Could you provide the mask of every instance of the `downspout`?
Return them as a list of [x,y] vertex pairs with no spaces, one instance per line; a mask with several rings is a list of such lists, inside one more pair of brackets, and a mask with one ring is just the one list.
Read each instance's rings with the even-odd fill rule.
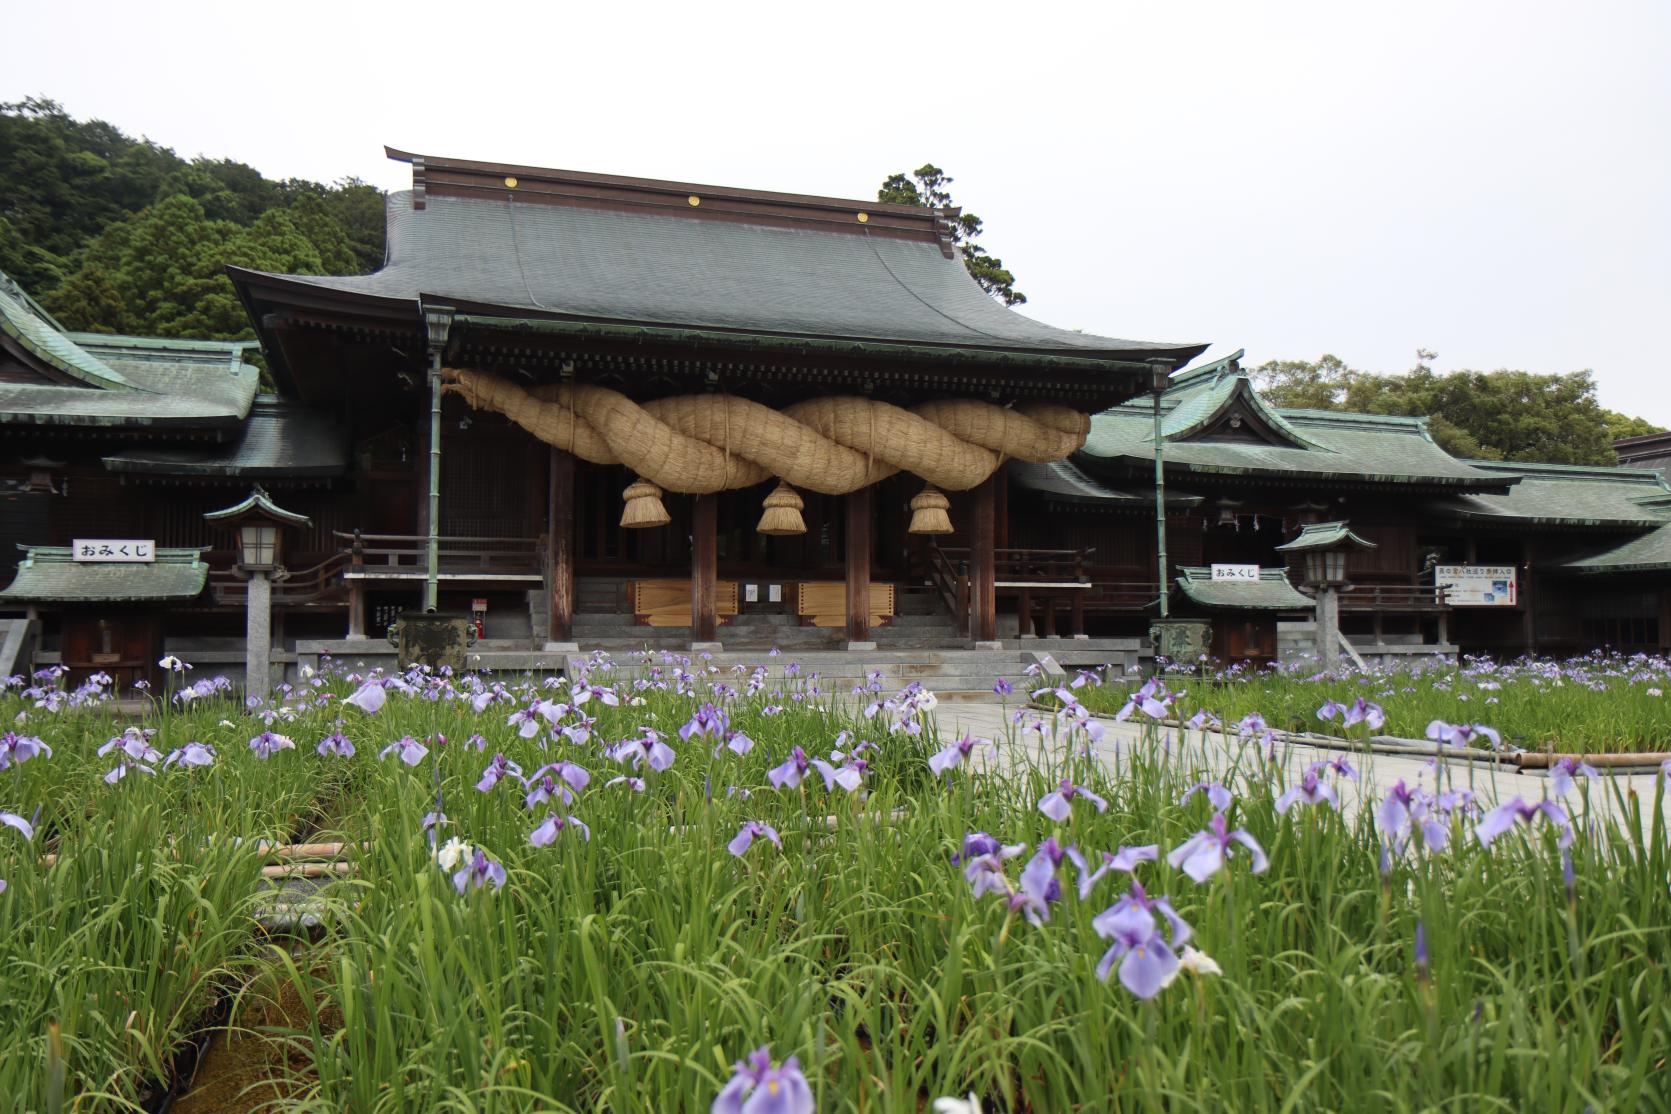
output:
[[442,363],[454,315],[454,309],[449,306],[426,306],[424,311],[429,354],[430,429],[429,434],[428,501],[425,591],[424,608],[428,613],[438,610],[438,588],[442,388]]
[[1148,361],[1151,371],[1151,391],[1153,411],[1155,502],[1157,545],[1157,580],[1159,615],[1162,620],[1169,619],[1169,603],[1168,562],[1165,515],[1165,487],[1163,454],[1164,444],[1162,428],[1161,397],[1169,383],[1172,360],[1153,359]]

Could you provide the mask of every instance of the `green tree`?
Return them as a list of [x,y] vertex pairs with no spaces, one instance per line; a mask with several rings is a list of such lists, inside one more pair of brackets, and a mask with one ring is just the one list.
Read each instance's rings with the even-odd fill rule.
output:
[[986,292],[1010,306],[1026,303],[1026,296],[1015,289],[1015,276],[1003,266],[1002,260],[989,254],[976,241],[983,231],[983,223],[980,218],[955,206],[948,188],[953,179],[933,164],[925,164],[909,174],[895,173],[883,182],[878,192],[879,202],[915,205],[950,211],[948,217],[953,241],[958,244],[969,272]]
[[1588,370],[1562,374],[1540,375],[1517,370],[1435,372],[1431,365],[1435,353],[1418,350],[1416,366],[1404,374],[1379,374],[1352,369],[1336,357],[1327,355],[1316,361],[1270,361],[1252,373],[1265,396],[1278,406],[1330,409],[1429,418],[1429,429],[1437,444],[1455,455],[1478,459],[1575,464],[1616,464],[1611,442],[1621,428],[1653,427],[1603,409],[1596,400],[1594,374]]

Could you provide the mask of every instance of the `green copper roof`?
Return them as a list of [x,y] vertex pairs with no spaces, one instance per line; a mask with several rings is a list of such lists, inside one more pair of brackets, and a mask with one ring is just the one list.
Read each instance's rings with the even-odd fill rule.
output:
[[1300,552],[1311,550],[1328,549],[1346,545],[1365,550],[1376,548],[1376,544],[1363,539],[1350,530],[1345,520],[1304,525],[1299,535],[1290,541],[1275,547],[1277,551]]
[[1637,468],[1489,462],[1469,462],[1486,473],[1520,477],[1519,482],[1505,494],[1463,494],[1435,504],[1434,512],[1456,520],[1480,523],[1592,527],[1647,528],[1671,519],[1671,488],[1658,472]]
[[[1450,456],[1432,440],[1424,419],[1271,407],[1260,399],[1234,357],[1177,375],[1161,398],[1163,458],[1169,469],[1205,474],[1303,478],[1315,483],[1354,482],[1426,485],[1478,490],[1505,489],[1516,482],[1516,476],[1488,471]],[[1091,471],[1101,462],[1135,471],[1153,465],[1153,401],[1140,397],[1093,418],[1092,429],[1081,458]]]
[[255,395],[259,371],[243,361],[244,351],[256,345],[253,341],[184,340],[66,332],[6,277],[0,273],[0,335],[27,366],[39,374],[39,381],[0,382],[0,425],[50,425],[112,427],[173,426],[187,428],[231,427],[246,417]]
[[1583,574],[1608,574],[1671,570],[1671,523],[1667,523],[1645,534],[1605,550],[1561,563],[1552,568]]
[[138,445],[102,458],[107,471],[170,476],[206,476],[257,479],[292,479],[340,476],[347,470],[348,450],[346,430],[331,417],[270,396],[260,396],[234,441],[206,448],[170,448],[148,444]]
[[[1154,496],[1152,491],[1134,492],[1110,488],[1087,474],[1070,460],[1043,464],[1012,460],[1005,465],[1010,482],[1017,488],[1034,494],[1050,502],[1089,504],[1101,509],[1128,510],[1153,514]],[[1165,501],[1169,508],[1188,508],[1200,504],[1204,497],[1193,494],[1169,491]]]
[[157,549],[154,563],[83,563],[74,561],[69,547],[28,547],[11,585],[0,593],[0,601],[7,603],[108,603],[186,601],[196,598],[204,588],[208,570],[197,549]]
[[1186,597],[1200,606],[1217,610],[1293,611],[1313,609],[1313,601],[1292,587],[1284,568],[1261,568],[1259,581],[1212,581],[1210,568],[1182,567],[1177,582]]
[[113,390],[127,390],[131,386],[117,371],[80,347],[60,328],[56,322],[7,276],[0,272],[0,333],[50,369],[76,382]]
[[311,522],[306,516],[283,509],[273,502],[265,490],[257,484],[244,500],[226,508],[207,513],[203,517],[208,522],[220,522],[235,519],[248,514],[260,515],[285,525],[304,526]]

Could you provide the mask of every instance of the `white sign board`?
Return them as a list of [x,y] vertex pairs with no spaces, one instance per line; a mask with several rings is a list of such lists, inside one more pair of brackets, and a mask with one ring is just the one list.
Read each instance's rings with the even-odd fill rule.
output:
[[1229,581],[1258,582],[1260,578],[1260,566],[1253,564],[1216,564],[1211,564],[1211,580],[1216,581]]
[[1435,567],[1435,584],[1452,606],[1514,606],[1517,602],[1516,568],[1512,566],[1439,565]]
[[76,539],[72,542],[73,559],[77,562],[106,563],[153,563],[155,559],[155,539]]

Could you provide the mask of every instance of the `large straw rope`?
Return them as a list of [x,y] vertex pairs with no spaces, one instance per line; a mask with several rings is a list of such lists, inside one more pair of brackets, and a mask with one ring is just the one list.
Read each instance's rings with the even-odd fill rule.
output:
[[1064,459],[1082,447],[1089,430],[1089,417],[1068,407],[1041,403],[1011,410],[975,400],[938,400],[907,410],[874,400],[855,397],[819,398],[778,410],[722,393],[682,396],[638,404],[616,391],[596,386],[566,384],[528,390],[494,373],[468,369],[445,369],[446,391],[460,395],[472,408],[498,411],[543,441],[597,464],[623,464],[651,483],[673,492],[706,493],[752,486],[776,475],[796,487],[828,494],[846,494],[900,471],[912,472],[935,486],[964,491],[986,480],[1006,457],[1039,463]]

